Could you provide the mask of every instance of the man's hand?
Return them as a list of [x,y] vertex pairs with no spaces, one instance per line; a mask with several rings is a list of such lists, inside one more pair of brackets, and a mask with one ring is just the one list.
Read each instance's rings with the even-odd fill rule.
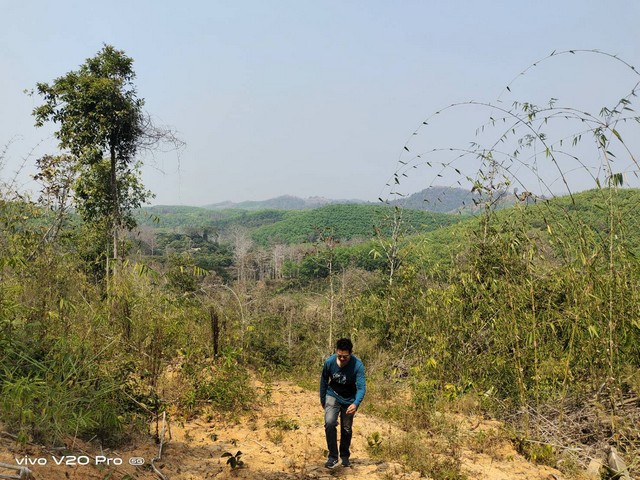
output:
[[355,414],[356,413],[357,407],[355,404],[350,404],[346,411],[346,414],[351,415]]

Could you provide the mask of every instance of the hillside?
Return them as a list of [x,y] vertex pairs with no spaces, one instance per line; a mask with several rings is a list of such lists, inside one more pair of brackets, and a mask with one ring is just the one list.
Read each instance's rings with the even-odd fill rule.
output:
[[[471,192],[466,189],[451,187],[432,186],[421,191],[402,198],[395,198],[386,202],[391,205],[409,209],[422,210],[443,213],[471,213],[478,212],[481,208],[482,199],[478,192]],[[515,195],[503,191],[498,202],[501,208],[505,208],[513,205],[516,201]]]
[[[357,238],[368,239],[375,235],[375,228],[379,228],[385,234],[389,234],[392,224],[393,212],[392,208],[379,205],[333,205],[302,212],[293,211],[285,213],[281,221],[257,228],[251,235],[260,244],[284,243],[288,244],[314,241],[322,237],[331,236],[337,239],[347,240]],[[402,222],[408,232],[425,232],[458,222],[459,216],[411,210],[402,210]]]
[[[356,238],[368,239],[375,235],[374,226],[385,232],[389,230],[394,209],[384,205],[365,205],[347,204],[345,205],[331,205],[309,210],[260,210],[256,211],[238,210],[210,210],[198,207],[168,206],[149,207],[140,212],[137,217],[141,226],[161,231],[208,231],[219,236],[235,226],[247,229],[254,240],[261,245],[280,243],[288,244],[314,241],[322,236],[331,235],[336,239],[345,240]],[[425,232],[460,221],[460,216],[410,210],[402,210],[402,219],[407,232]]]
[[283,210],[294,210],[311,209],[333,204],[357,204],[368,203],[361,200],[353,199],[345,200],[347,199],[336,200],[323,197],[309,197],[305,199],[289,195],[285,195],[261,201],[247,201],[235,203],[229,201],[207,205],[204,208],[215,210],[233,209],[254,210],[272,209]]
[[[405,197],[394,197],[386,200],[384,204],[415,210],[419,210],[443,213],[458,213],[463,212],[470,213],[478,211],[481,198],[477,192],[471,192],[467,189],[452,187],[432,186]],[[314,197],[302,198],[289,195],[284,195],[261,201],[254,201],[232,202],[228,201],[211,204],[200,207],[176,207],[166,206],[150,207],[149,210],[160,210],[166,212],[187,212],[191,209],[201,208],[207,210],[213,210],[217,212],[273,210],[309,210],[331,205],[343,205],[347,204],[366,205],[378,205],[378,202],[369,202],[357,199],[331,199],[323,197]],[[500,201],[501,206],[506,207],[514,204],[516,200],[515,195],[504,192]],[[203,212],[201,215],[206,216]]]
[[[313,240],[324,230],[332,230],[334,236],[344,239],[356,237],[371,237],[374,225],[381,227],[390,215],[384,206],[399,207],[404,210],[404,219],[410,232],[429,231],[458,221],[445,216],[422,214],[416,212],[433,212],[437,214],[478,213],[479,195],[460,188],[442,187],[430,187],[405,198],[396,198],[383,203],[369,203],[359,200],[334,200],[321,197],[310,197],[306,199],[286,195],[262,201],[223,202],[202,207],[161,205],[143,208],[137,212],[136,218],[140,226],[172,232],[186,229],[204,229],[219,235],[235,225],[252,231],[253,240],[264,245],[275,242],[288,243],[298,243]],[[501,208],[512,206],[516,198],[508,193],[500,200]]]
[[[525,203],[519,202],[511,207],[496,209],[494,220],[494,228],[497,233],[512,232],[516,229],[531,238],[542,240],[553,248],[561,242],[566,245],[576,247],[580,245],[580,235],[587,235],[604,242],[610,229],[609,210],[613,209],[616,220],[613,225],[616,237],[623,245],[640,256],[640,220],[636,214],[640,206],[640,189],[619,189],[612,198],[610,203],[605,191],[596,189],[577,193],[572,196],[565,196],[542,200],[535,203]],[[408,241],[422,252],[422,260],[431,264],[451,265],[452,258],[469,248],[470,240],[476,237],[474,233],[478,228],[480,217],[476,216],[461,217],[460,222],[432,231],[419,234]]]
[[[610,445],[617,445],[632,469],[637,470],[639,372],[637,368],[638,342],[639,266],[632,254],[640,243],[638,223],[639,190],[623,189],[616,191],[594,191],[496,211],[485,226],[482,218],[404,211],[408,234],[399,238],[399,264],[392,271],[383,241],[331,247],[249,245],[241,258],[229,243],[219,242],[179,221],[179,216],[212,220],[197,209],[165,210],[186,233],[162,232],[153,254],[133,254],[119,272],[118,283],[105,290],[92,274],[104,263],[87,261],[96,242],[75,224],[55,246],[40,243],[42,225],[26,222],[22,229],[4,230],[4,270],[5,314],[12,338],[3,348],[2,430],[21,440],[23,447],[0,443],[2,455],[48,453],[36,445],[65,446],[70,452],[100,452],[93,440],[101,435],[105,451],[148,457],[158,450],[146,433],[151,420],[166,411],[172,414],[173,439],[166,447],[162,468],[173,478],[328,478],[322,467],[322,436],[316,395],[293,385],[296,379],[312,379],[336,336],[354,336],[370,382],[354,440],[358,461],[352,470],[334,473],[355,478],[420,478],[413,470],[428,471],[431,478],[544,478],[551,471],[522,461],[514,450],[530,459],[577,473]],[[373,213],[383,217],[395,211],[392,207],[347,205],[297,212],[219,212],[218,222],[272,223],[254,228],[256,233],[283,223],[291,231],[304,218],[305,233],[321,224],[346,238],[354,231],[370,228]],[[38,478],[104,478],[110,472],[78,469],[38,471]],[[242,450],[248,468],[230,473],[221,453]],[[282,376],[283,382],[255,387],[254,371]],[[5,207],[5,225],[15,225],[30,212]],[[108,478],[124,478],[132,470],[141,478],[152,478],[149,472],[123,467]],[[367,440],[377,431],[384,439],[371,451]],[[389,441],[397,424],[406,430],[396,442]],[[504,421],[513,434],[505,434],[490,418]],[[614,405],[617,424],[613,430],[607,405]],[[601,390],[611,377],[617,379],[617,389]],[[35,246],[44,249],[35,262],[31,256]],[[615,356],[602,354],[613,342]],[[441,466],[456,475],[437,475]],[[367,267],[362,259],[379,261]],[[218,274],[204,274],[195,265]]]
[[[387,199],[386,204],[409,209],[446,213],[473,212],[478,210],[477,204],[482,200],[478,192],[471,192],[467,189],[454,187],[432,186],[405,197],[395,197]],[[373,203],[356,199],[339,200],[322,197],[309,197],[305,199],[289,195],[281,196],[261,201],[223,202],[207,205],[201,208],[220,211],[229,210],[248,210],[252,211],[269,209],[282,210],[301,210],[318,208],[329,205],[344,204],[361,204],[376,205],[377,201]],[[501,206],[509,206],[514,204],[516,200],[514,195],[504,192],[500,201]]]
[[[154,462],[159,472],[172,480],[237,479],[258,479],[281,480],[347,478],[351,480],[410,480],[425,477],[418,471],[414,471],[399,458],[391,460],[380,458],[368,445],[368,438],[378,432],[386,442],[401,441],[407,434],[396,426],[378,417],[364,413],[356,413],[352,446],[352,467],[328,470],[323,467],[325,449],[322,416],[316,393],[304,389],[289,382],[282,381],[271,384],[255,383],[258,389],[269,394],[255,404],[251,412],[235,422],[218,416],[198,417],[184,421],[170,419],[162,450],[162,458]],[[29,466],[36,479],[59,480],[72,479],[76,480],[129,479],[151,480],[161,478],[151,471],[151,459],[157,456],[160,447],[148,436],[125,448],[101,450],[91,444],[79,441],[65,450],[68,455],[76,455],[81,463],[86,457],[90,464],[54,465],[50,453],[35,446],[27,446],[28,457],[49,459],[46,466]],[[560,474],[556,469],[532,464],[517,453],[507,438],[501,437],[502,426],[497,422],[471,417],[453,419],[462,436],[470,441],[459,451],[462,472],[467,480],[509,480],[513,479],[544,480]],[[0,462],[23,457],[23,452],[11,443],[0,440]],[[231,470],[222,453],[242,451],[243,468]],[[95,458],[99,455],[111,459],[124,459],[122,465],[95,467]],[[439,438],[426,437],[422,448],[438,449]],[[127,464],[131,457],[144,458],[145,465],[137,467]],[[422,466],[442,461],[444,475],[447,458],[423,460]],[[476,439],[490,438],[494,448],[489,449]]]

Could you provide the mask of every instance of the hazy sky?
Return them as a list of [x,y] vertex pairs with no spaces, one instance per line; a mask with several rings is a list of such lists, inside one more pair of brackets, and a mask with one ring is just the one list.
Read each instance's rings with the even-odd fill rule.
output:
[[[185,151],[145,157],[143,181],[157,196],[152,203],[201,205],[223,201],[260,200],[285,194],[374,200],[381,196],[409,137],[427,116],[451,103],[469,100],[494,102],[513,78],[526,67],[555,50],[596,49],[615,54],[640,68],[640,1],[632,0],[606,2],[591,0],[516,1],[318,0],[140,1],[0,0],[0,145],[11,141],[0,176],[6,181],[26,158],[19,180],[23,189],[38,188],[29,178],[36,157],[57,151],[49,128],[35,129],[31,111],[40,101],[22,93],[40,81],[49,82],[78,66],[108,43],[134,57],[139,97],[146,98],[146,109],[158,123],[174,126],[187,144]],[[556,97],[568,101],[587,100],[591,109],[626,95],[639,79],[616,62],[587,55],[575,60],[566,56],[549,62],[514,83],[512,93],[520,99]],[[429,136],[420,132],[423,150],[445,146],[464,146],[475,139],[463,126],[477,117],[460,109]],[[414,170],[409,188],[418,189],[434,183],[432,173]]]

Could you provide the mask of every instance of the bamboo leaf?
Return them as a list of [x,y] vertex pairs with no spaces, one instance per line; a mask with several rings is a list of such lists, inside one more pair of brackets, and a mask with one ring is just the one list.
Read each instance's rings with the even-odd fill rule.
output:
[[622,138],[619,133],[616,129],[612,129],[612,133],[622,142],[623,142]]

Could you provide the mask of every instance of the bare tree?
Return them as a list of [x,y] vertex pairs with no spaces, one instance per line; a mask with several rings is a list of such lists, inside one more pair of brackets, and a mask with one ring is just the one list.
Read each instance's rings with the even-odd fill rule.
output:
[[234,257],[237,273],[237,280],[242,283],[249,279],[249,254],[253,246],[253,242],[248,233],[246,228],[238,226],[234,226],[230,231],[230,235],[234,250]]
[[273,246],[272,253],[273,278],[277,279],[282,278],[282,270],[287,254],[287,245],[277,244]]

